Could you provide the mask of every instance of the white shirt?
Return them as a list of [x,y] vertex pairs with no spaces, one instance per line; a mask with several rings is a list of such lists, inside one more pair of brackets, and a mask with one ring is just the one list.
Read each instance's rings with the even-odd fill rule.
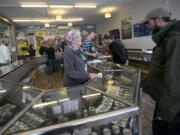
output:
[[8,47],[2,44],[0,46],[0,62],[1,64],[5,64],[9,62],[7,61],[11,61],[11,55],[9,50]]

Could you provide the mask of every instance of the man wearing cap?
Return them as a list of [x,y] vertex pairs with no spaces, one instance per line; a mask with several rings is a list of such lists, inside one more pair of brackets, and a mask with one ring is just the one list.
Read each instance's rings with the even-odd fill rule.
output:
[[144,22],[147,22],[149,27],[153,33],[152,40],[157,44],[153,49],[153,53],[151,61],[150,70],[148,78],[148,92],[151,96],[156,102],[156,104],[153,121],[153,135],[180,135],[180,21],[171,20],[171,13],[169,9],[164,7],[159,7],[161,8],[156,8],[150,11],[146,16]]
[[7,48],[9,41],[9,39],[5,38],[3,39],[2,39],[0,47],[0,66],[4,66],[5,65],[10,64],[11,60],[11,56],[8,46]]

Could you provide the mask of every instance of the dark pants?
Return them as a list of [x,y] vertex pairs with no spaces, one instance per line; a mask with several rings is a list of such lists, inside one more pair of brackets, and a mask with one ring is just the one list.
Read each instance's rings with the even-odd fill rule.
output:
[[48,67],[49,73],[51,73],[55,72],[55,60],[53,59],[48,59]]
[[157,106],[156,106],[154,114],[152,126],[153,130],[153,135],[180,135],[180,110],[179,112],[173,119],[171,122],[169,122],[165,120],[161,119],[163,120],[159,120],[157,114]]

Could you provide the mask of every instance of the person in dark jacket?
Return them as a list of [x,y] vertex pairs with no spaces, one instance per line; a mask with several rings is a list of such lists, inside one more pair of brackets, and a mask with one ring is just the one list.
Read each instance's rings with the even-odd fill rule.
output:
[[45,44],[42,44],[40,47],[40,51],[39,49],[40,55],[45,55],[46,53],[46,51],[47,47],[46,49]]
[[146,15],[144,22],[148,22],[149,27],[153,33],[152,39],[157,45],[153,49],[153,53],[151,61],[150,70],[147,84],[148,92],[151,96],[156,102],[156,104],[153,121],[153,135],[180,135],[180,59],[179,61],[180,55],[180,21],[171,20],[171,13],[169,9],[164,7],[160,7],[152,10]]
[[80,31],[76,30],[73,30],[69,32],[67,38],[68,40],[71,44],[67,47],[65,48],[64,57],[64,76],[63,80],[64,82],[64,86],[68,87],[78,85],[83,84],[88,81],[89,78],[92,78],[97,77],[97,74],[92,73],[88,73],[87,70],[87,60],[85,56],[80,47],[82,43],[82,40]]
[[33,47],[33,45],[31,44],[28,49],[29,54],[32,60],[33,56],[35,56],[36,51]]
[[63,53],[64,51],[64,50],[68,45],[67,36],[64,36],[63,41],[61,42],[61,46]]
[[53,73],[54,71],[55,73],[55,51],[53,47],[51,46],[53,45],[48,45],[48,48],[46,50],[48,61],[48,66],[49,74]]
[[104,35],[104,39],[103,37],[104,43],[109,44],[109,48],[112,52],[113,60],[114,63],[117,63],[123,65],[128,65],[128,55],[126,50],[122,42],[120,41],[122,40],[115,40],[113,41],[112,37],[111,37],[108,35]]

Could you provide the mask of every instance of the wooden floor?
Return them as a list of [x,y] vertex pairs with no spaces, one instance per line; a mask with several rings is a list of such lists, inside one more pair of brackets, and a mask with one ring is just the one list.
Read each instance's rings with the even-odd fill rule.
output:
[[142,125],[142,133],[143,131],[142,135],[152,135],[152,122],[155,106],[155,101],[148,95],[144,93],[142,95],[141,113]]
[[52,89],[56,89],[64,87],[63,83],[62,79],[63,81],[63,71],[61,70],[58,71],[53,73],[49,75],[42,75],[36,78],[33,83],[32,86],[35,87],[46,90]]

